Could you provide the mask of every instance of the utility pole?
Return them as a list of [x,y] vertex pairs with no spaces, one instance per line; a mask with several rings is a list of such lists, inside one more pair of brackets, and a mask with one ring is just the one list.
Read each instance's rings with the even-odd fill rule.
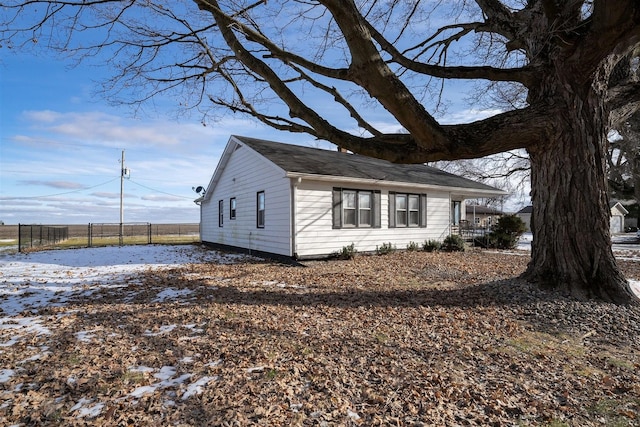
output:
[[127,172],[125,165],[125,151],[123,148],[122,152],[121,163],[121,169],[120,192],[120,211],[119,234],[119,245],[122,246],[123,244],[123,232],[124,212],[123,203],[124,183],[124,179]]

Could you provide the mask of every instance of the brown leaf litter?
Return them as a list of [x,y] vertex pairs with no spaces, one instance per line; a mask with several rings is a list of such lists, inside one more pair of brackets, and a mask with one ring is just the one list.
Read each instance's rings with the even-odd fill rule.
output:
[[[27,332],[17,339],[13,329],[0,329],[0,373],[8,374],[0,386],[0,425],[29,425],[324,426],[487,426],[579,426],[640,425],[640,309],[597,302],[580,302],[535,288],[514,278],[526,268],[527,255],[476,251],[459,254],[399,252],[383,256],[361,256],[349,261],[314,261],[298,267],[253,259],[225,265],[196,263],[170,270],[154,271],[123,279],[123,287],[106,288],[66,305],[23,315],[36,316],[48,333]],[[640,278],[637,263],[620,261],[628,277]]]

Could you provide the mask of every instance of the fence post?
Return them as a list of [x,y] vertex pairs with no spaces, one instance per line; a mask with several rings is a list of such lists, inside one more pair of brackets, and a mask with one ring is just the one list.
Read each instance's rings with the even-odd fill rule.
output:
[[152,224],[150,223],[148,223],[148,244],[151,244],[152,242]]
[[19,222],[18,224],[18,252],[21,252],[21,228],[22,226]]
[[91,247],[92,245],[92,226],[90,222],[88,225],[88,247]]

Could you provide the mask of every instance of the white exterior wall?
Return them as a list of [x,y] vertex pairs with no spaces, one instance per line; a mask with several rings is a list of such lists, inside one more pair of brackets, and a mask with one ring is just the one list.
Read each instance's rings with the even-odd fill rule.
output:
[[613,234],[624,233],[625,220],[624,222],[625,214],[619,209],[618,205],[614,205],[610,210],[610,233]]
[[[442,241],[450,232],[450,212],[451,200],[448,192],[417,190],[389,186],[381,189],[381,228],[354,228],[332,229],[332,188],[337,187],[351,188],[359,190],[380,190],[380,187],[345,183],[335,184],[302,180],[295,188],[296,199],[295,210],[296,222],[294,240],[294,253],[301,258],[326,255],[336,252],[353,243],[358,251],[373,251],[384,243],[392,243],[399,249],[405,249],[410,242],[414,242],[421,246],[425,241],[430,239]],[[389,191],[404,193],[427,194],[427,228],[388,228],[388,199]]]
[[516,216],[520,218],[524,223],[526,227],[526,231],[532,231],[531,228],[531,213],[517,213]]
[[[291,214],[290,193],[290,179],[286,177],[284,171],[246,146],[243,146],[233,152],[217,183],[201,206],[201,237],[202,241],[268,252],[292,257],[290,234],[291,236],[290,218]],[[258,191],[265,191],[265,228],[257,228],[256,221]],[[223,227],[218,226],[218,203],[221,198],[224,202],[223,219]],[[231,197],[236,197],[236,220],[231,220],[229,216]]]

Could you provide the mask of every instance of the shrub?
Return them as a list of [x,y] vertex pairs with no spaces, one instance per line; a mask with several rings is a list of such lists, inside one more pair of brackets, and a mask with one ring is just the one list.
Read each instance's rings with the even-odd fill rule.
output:
[[419,246],[418,243],[412,241],[407,244],[407,250],[410,251],[417,251],[419,250]]
[[376,246],[376,252],[378,255],[382,255],[391,253],[395,251],[396,250],[396,246],[389,242],[390,243],[383,243],[380,247]]
[[448,235],[444,240],[441,249],[444,251],[449,252],[464,251],[465,247],[464,240],[458,235]]
[[439,241],[435,240],[426,240],[423,244],[423,250],[427,252],[432,252],[440,250],[442,245]]
[[512,249],[516,247],[520,237],[526,230],[526,225],[520,218],[515,215],[507,215],[500,218],[489,235],[489,245],[494,248],[503,249]]
[[352,243],[351,244],[347,246],[343,246],[343,248],[339,251],[335,253],[334,254],[336,258],[346,260],[353,259],[358,251],[355,249],[355,245],[356,244]]

